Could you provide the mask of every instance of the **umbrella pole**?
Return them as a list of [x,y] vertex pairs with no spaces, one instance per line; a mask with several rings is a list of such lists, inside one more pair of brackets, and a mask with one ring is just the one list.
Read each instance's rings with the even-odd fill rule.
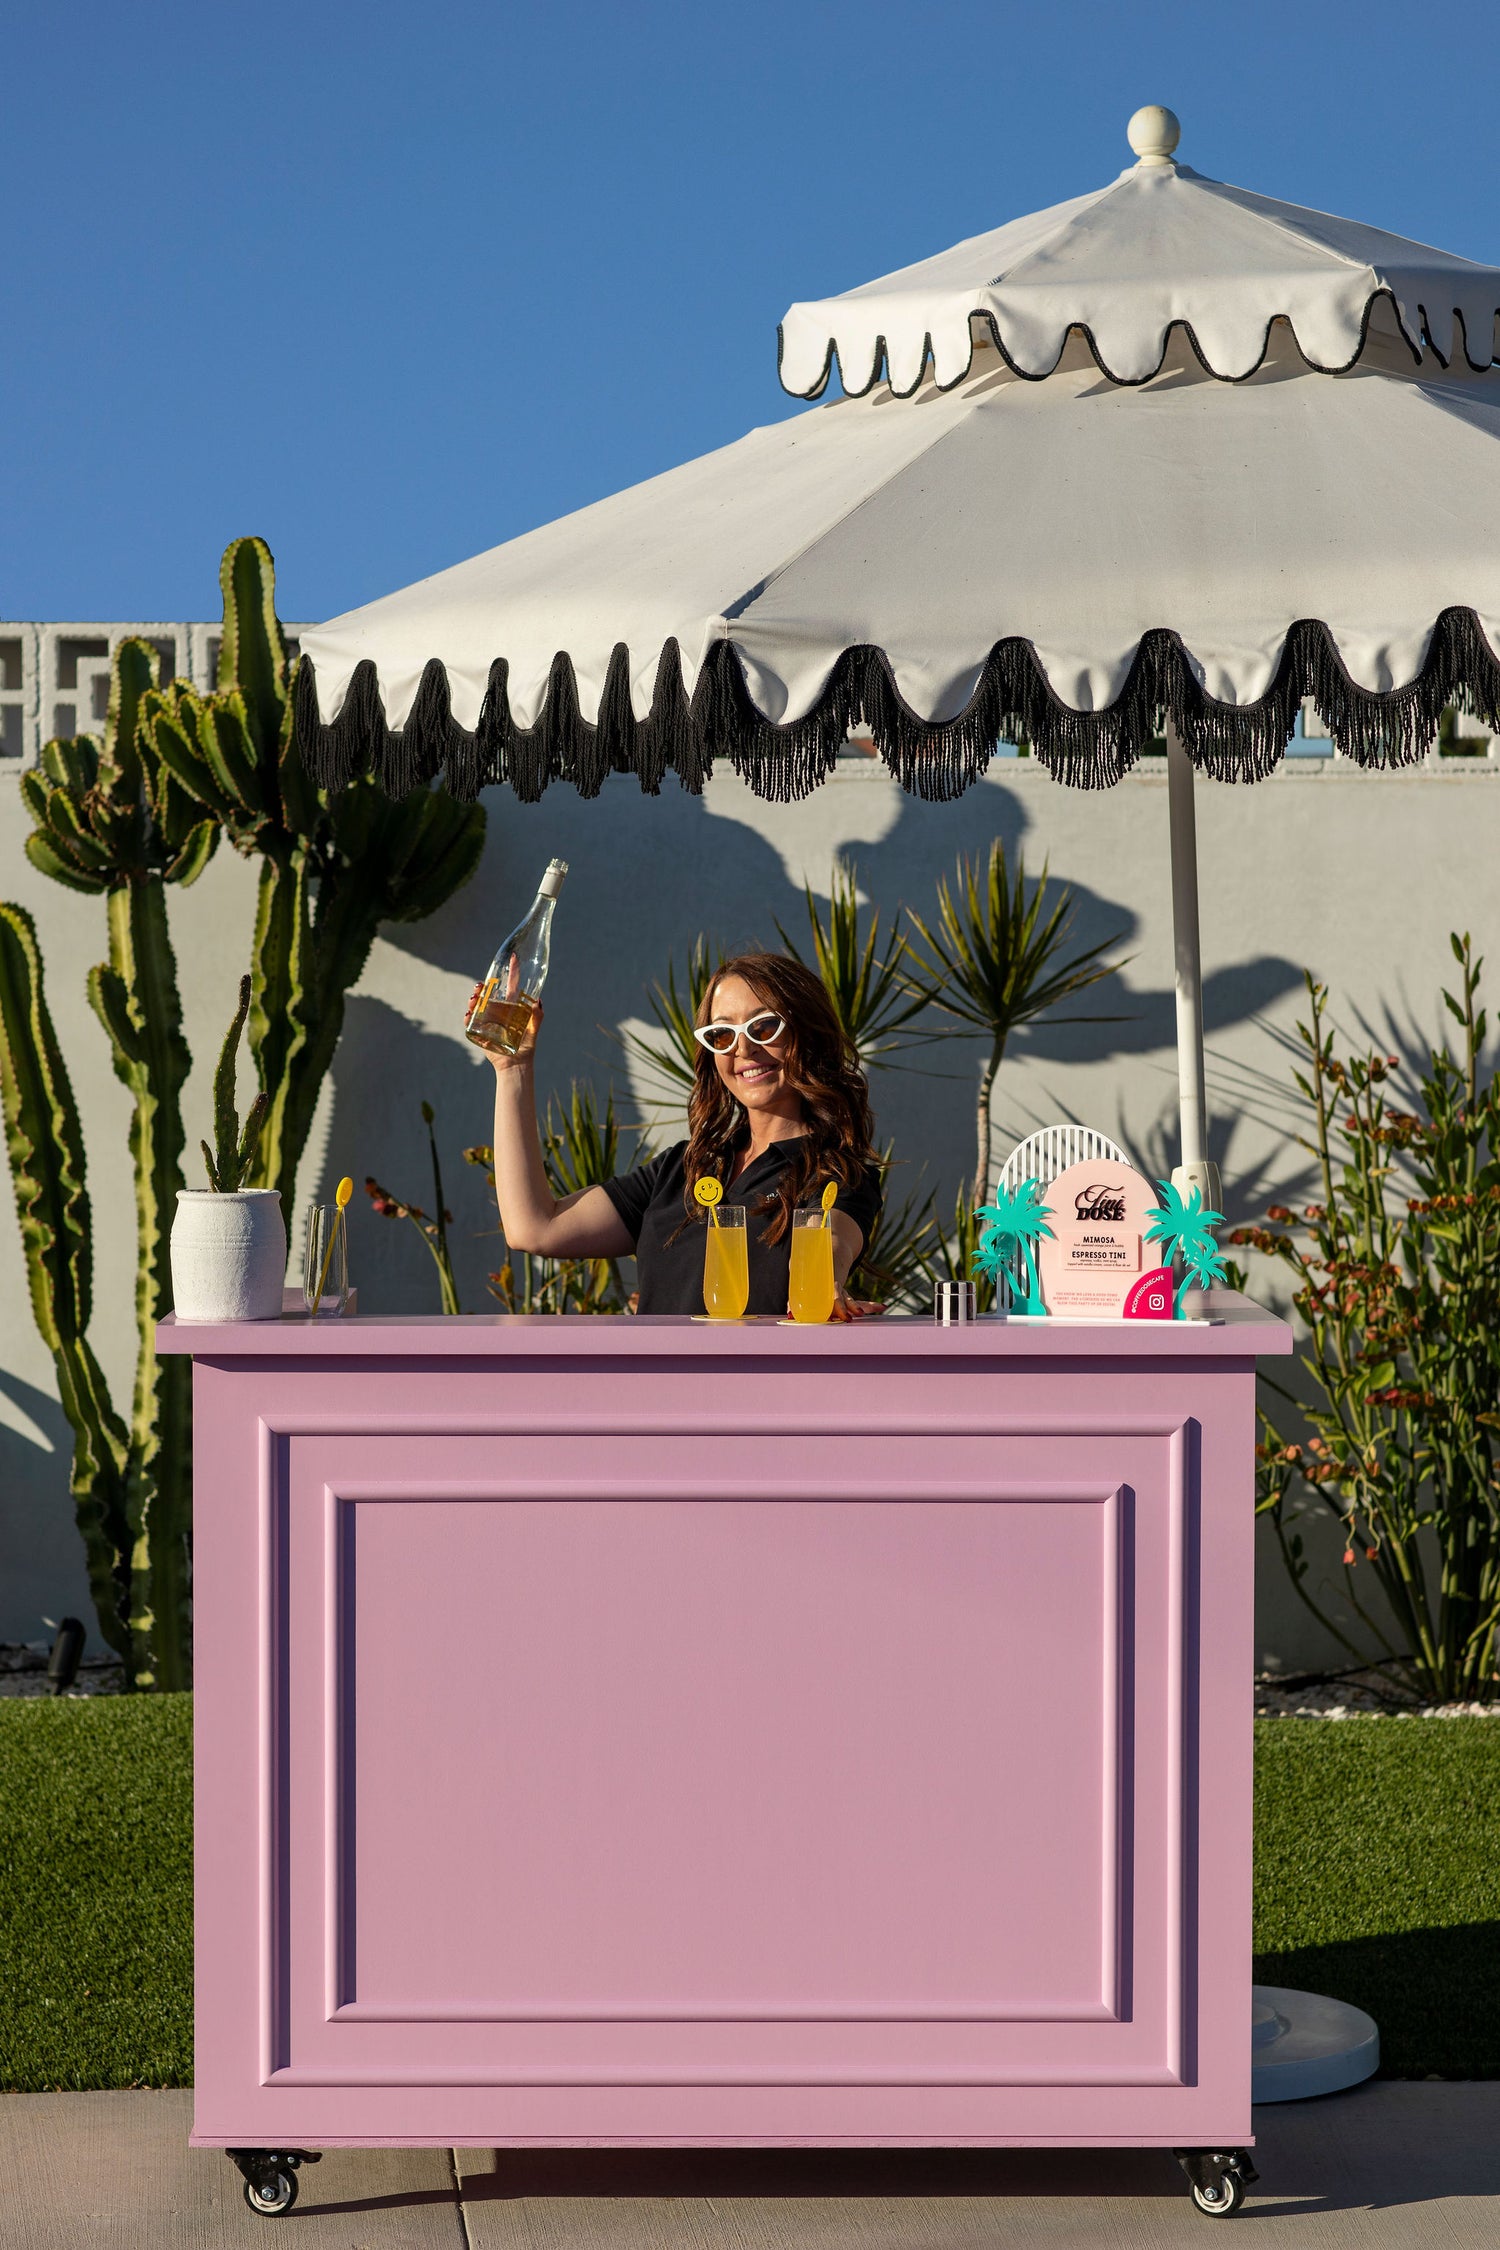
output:
[[1197,1185],[1205,1207],[1222,1210],[1220,1172],[1207,1155],[1205,1077],[1196,831],[1193,765],[1169,717],[1166,723],[1180,1126],[1180,1160],[1172,1178],[1181,1191]]

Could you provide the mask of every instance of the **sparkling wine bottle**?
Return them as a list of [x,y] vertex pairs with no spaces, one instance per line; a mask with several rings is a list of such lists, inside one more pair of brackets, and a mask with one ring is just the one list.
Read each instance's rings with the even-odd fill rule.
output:
[[567,862],[554,858],[549,864],[528,914],[501,945],[473,1002],[466,1025],[467,1038],[482,1047],[503,1054],[515,1054],[527,1034],[549,967],[551,926],[557,897],[567,872]]

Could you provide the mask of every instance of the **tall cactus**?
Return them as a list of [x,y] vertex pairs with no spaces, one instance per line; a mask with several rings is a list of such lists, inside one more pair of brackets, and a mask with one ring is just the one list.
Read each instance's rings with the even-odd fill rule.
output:
[[346,997],[362,973],[382,923],[424,919],[446,901],[476,869],[484,843],[485,813],[425,788],[394,802],[371,780],[358,780],[334,799],[310,784],[294,744],[287,646],[275,610],[274,564],[264,541],[247,537],[231,543],[220,567],[224,620],[218,692],[203,698],[181,683],[147,702],[147,729],[158,764],[225,830],[237,851],[260,860],[249,1041],[269,1107],[260,1143],[257,1181],[280,1189],[288,1211],[322,1084],[342,1030]]
[[61,1402],[74,1436],[70,1486],[102,1634],[133,1669],[134,1655],[129,1623],[131,1538],[127,1496],[129,1439],[87,1338],[92,1302],[91,1216],[83,1137],[73,1092],[47,1007],[42,964],[33,921],[20,906],[0,903],[0,1091],[32,1307],[38,1331],[54,1356]]
[[129,1427],[116,1412],[88,1343],[89,1225],[81,1129],[43,996],[34,928],[20,908],[0,907],[0,1025],[7,1134],[38,1329],[52,1351],[75,1440],[73,1484],[102,1630],[141,1686],[182,1687],[189,1681],[190,1368],[183,1359],[156,1360],[153,1331],[171,1301],[167,1245],[182,1175],[181,1096],[189,1065],[167,917],[167,886],[197,879],[223,834],[260,868],[252,957],[251,1047],[267,1105],[255,1181],[279,1188],[288,1211],[318,1096],[342,1027],[345,997],[362,972],[381,922],[424,918],[471,876],[483,850],[484,813],[422,790],[398,804],[364,781],[331,800],[308,782],[293,741],[286,645],[275,614],[273,559],[260,539],[233,541],[221,564],[224,622],[218,690],[204,697],[182,681],[159,685],[155,651],[133,640],[116,649],[104,738],[50,741],[20,788],[35,825],[25,847],[35,868],[56,882],[106,901],[110,959],[90,973],[89,999],[109,1039],[115,1071],[130,1092],[138,1223],[136,1384]]
[[122,1612],[130,1624],[132,1673],[141,1686],[185,1687],[189,1682],[190,1368],[179,1359],[157,1359],[155,1325],[170,1307],[169,1232],[183,1178],[181,1096],[190,1065],[167,917],[166,886],[201,875],[217,843],[217,823],[162,769],[141,754],[141,718],[157,687],[157,656],[147,643],[126,640],[115,652],[103,739],[54,740],[20,786],[36,826],[25,847],[35,866],[73,889],[105,895],[110,959],[89,972],[88,998],[110,1041],[114,1070],[131,1097],[130,1143],[137,1209],[136,1315],[138,1342],[134,1395],[124,1465],[125,1516],[113,1578],[128,1577]]
[[159,1359],[155,1348],[155,1325],[171,1307],[170,1231],[184,1179],[181,1098],[192,1060],[182,1030],[175,958],[168,933],[165,884],[150,880],[120,885],[107,898],[111,958],[88,973],[88,997],[109,1038],[114,1072],[131,1095],[130,1145],[137,1203],[136,1313],[138,1346],[131,1425],[128,1509],[132,1541],[132,1614],[139,1684],[181,1689],[190,1684],[191,1364],[179,1358]]

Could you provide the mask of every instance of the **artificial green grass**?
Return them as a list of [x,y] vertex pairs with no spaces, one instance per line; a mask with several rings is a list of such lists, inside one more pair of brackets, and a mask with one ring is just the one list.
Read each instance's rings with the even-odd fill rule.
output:
[[1256,1981],[1325,1993],[1363,2007],[1380,2025],[1383,2076],[1500,2077],[1500,1718],[1398,1719],[1376,1717],[1339,1721],[1272,1720],[1257,1726],[1255,1931]]
[[[1469,1720],[1265,1721],[1257,1727],[1255,1947],[1257,1980],[1331,1993],[1366,2008],[1381,2026],[1384,2071],[1396,2076],[1500,2077],[1500,1718]],[[191,1697],[0,1701],[0,2088],[29,2090],[183,2085],[191,2082]]]
[[181,2086],[192,2081],[191,1696],[0,1701],[0,2090]]

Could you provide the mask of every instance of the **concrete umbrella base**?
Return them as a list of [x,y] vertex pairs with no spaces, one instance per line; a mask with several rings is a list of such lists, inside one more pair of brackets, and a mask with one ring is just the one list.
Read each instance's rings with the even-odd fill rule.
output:
[[1262,2104],[1302,2099],[1348,2088],[1372,2075],[1380,2063],[1379,2031],[1374,2021],[1361,2010],[1339,2000],[1291,1989],[1256,1985],[1253,1989],[1252,2044],[1252,2102]]

